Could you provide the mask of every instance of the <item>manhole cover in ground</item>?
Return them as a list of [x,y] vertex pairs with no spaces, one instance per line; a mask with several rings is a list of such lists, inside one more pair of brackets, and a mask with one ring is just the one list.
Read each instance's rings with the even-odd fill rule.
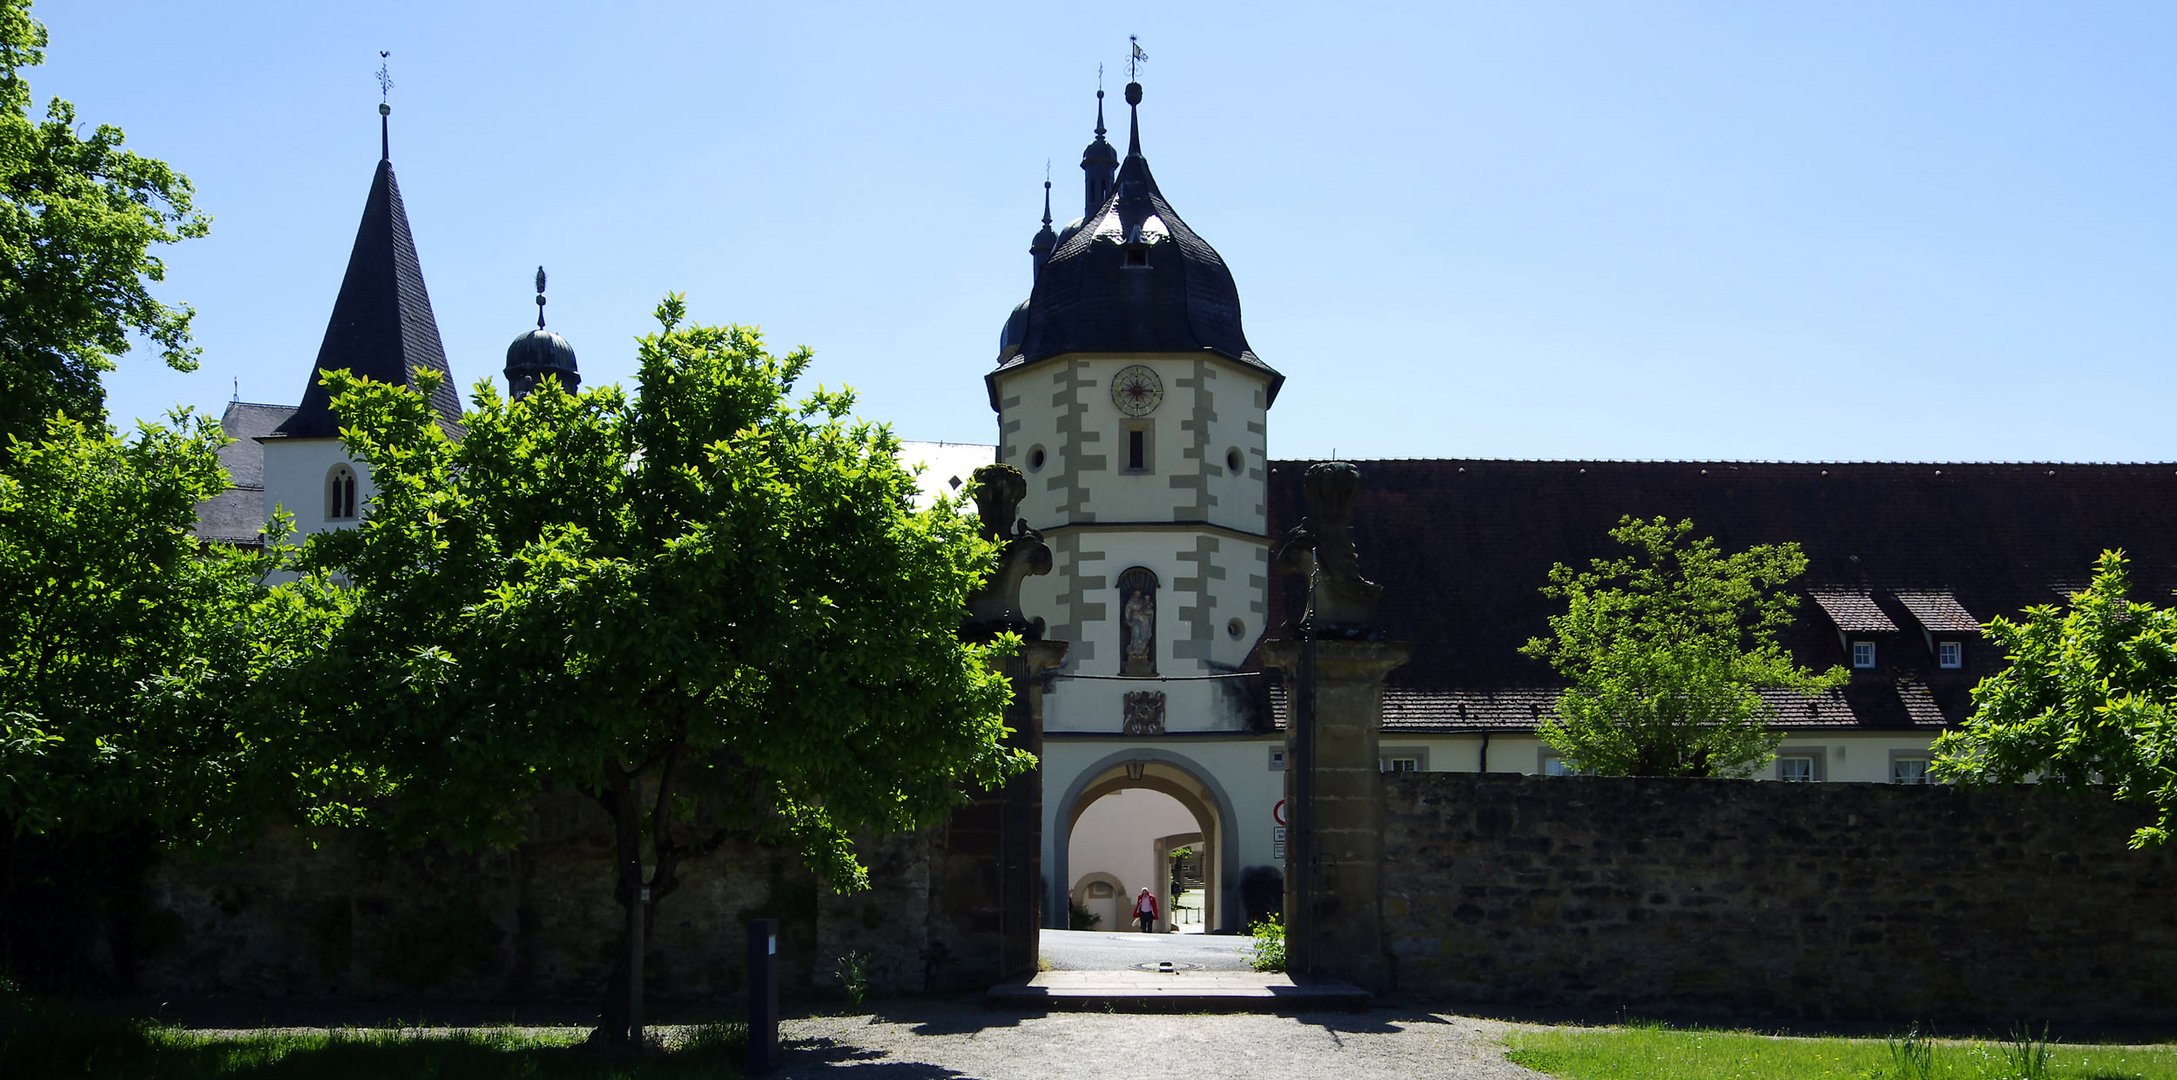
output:
[[1135,965],[1136,969],[1154,973],[1169,973],[1201,969],[1202,965],[1190,962],[1167,962],[1143,963]]

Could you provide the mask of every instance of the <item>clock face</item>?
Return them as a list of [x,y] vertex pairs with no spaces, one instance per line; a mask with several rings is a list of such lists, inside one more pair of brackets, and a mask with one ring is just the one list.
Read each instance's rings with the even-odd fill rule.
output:
[[1141,365],[1130,365],[1117,372],[1111,384],[1111,393],[1114,404],[1123,413],[1129,416],[1144,416],[1155,410],[1162,401],[1164,390],[1160,377],[1151,368]]

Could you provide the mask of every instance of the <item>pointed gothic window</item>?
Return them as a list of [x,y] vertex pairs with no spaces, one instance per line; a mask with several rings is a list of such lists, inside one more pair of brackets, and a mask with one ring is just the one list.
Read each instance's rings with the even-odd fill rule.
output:
[[1155,645],[1157,576],[1151,570],[1137,566],[1124,571],[1119,577],[1121,623],[1120,628],[1121,661],[1120,674],[1131,676],[1154,676],[1156,672],[1156,650]]
[[345,463],[334,466],[327,478],[326,520],[331,521],[352,520],[357,517],[357,478],[355,472]]

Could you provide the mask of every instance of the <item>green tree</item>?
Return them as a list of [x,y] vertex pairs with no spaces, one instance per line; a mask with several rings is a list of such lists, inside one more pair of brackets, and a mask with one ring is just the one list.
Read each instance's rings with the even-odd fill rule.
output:
[[[686,866],[737,835],[798,844],[811,866],[843,890],[866,882],[848,834],[926,825],[960,800],[964,783],[992,786],[1030,763],[1001,744],[1007,687],[984,648],[958,639],[967,596],[989,567],[994,549],[953,505],[915,512],[913,484],[886,429],[848,420],[850,394],[819,391],[790,400],[810,355],[769,356],[753,329],[686,326],[677,296],[660,306],[661,331],[640,341],[639,398],[611,386],[566,395],[553,381],[518,402],[479,388],[459,442],[445,435],[421,393],[333,375],[350,450],[369,463],[376,492],[360,528],[311,537],[304,562],[352,582],[356,607],[303,691],[321,730],[341,733],[336,758],[360,765],[350,792],[327,792],[400,833],[511,840],[529,799],[550,786],[583,792],[601,806],[615,842],[614,895],[651,926]],[[616,1043],[630,1038],[623,967],[609,982],[598,1036]]]
[[215,452],[225,439],[211,420],[183,413],[169,427],[146,424],[125,441],[100,426],[54,416],[38,441],[12,443],[12,458],[0,473],[0,829],[81,836],[147,822],[169,838],[206,837],[262,820],[239,809],[286,789],[261,751],[271,738],[256,706],[261,681],[328,626],[338,595],[301,586],[273,594],[259,585],[270,557],[194,541],[195,505],[227,486]]
[[2069,606],[2039,605],[2027,608],[2016,621],[1997,616],[1986,625],[1987,634],[2009,660],[2008,668],[1983,680],[1973,691],[1974,712],[1964,725],[1937,738],[1930,770],[1937,779],[1973,783],[2003,783],[2037,779],[2042,786],[2074,794],[2109,785],[2117,797],[2153,807],[2157,820],[2133,833],[2130,844],[2137,849],[2167,843],[2177,800],[2177,673],[2177,611],[2130,599],[2131,582],[2122,551],[2108,551],[2099,556],[2090,587],[2071,596]]
[[23,72],[42,62],[47,30],[31,16],[29,0],[0,0],[0,459],[5,457],[8,435],[32,441],[42,435],[46,419],[57,413],[90,423],[104,418],[101,376],[138,335],[157,348],[167,365],[189,371],[197,364],[189,339],[190,308],[164,305],[148,289],[165,276],[154,247],[204,235],[210,222],[193,208],[191,183],[167,165],[123,149],[124,133],[109,124],[80,135],[73,105],[61,99],[50,101],[41,122],[31,118],[31,91]]
[[1565,602],[1566,611],[1549,619],[1551,636],[1528,640],[1521,651],[1544,660],[1571,683],[1537,733],[1572,769],[1606,775],[1673,776],[1743,776],[1772,759],[1780,737],[1768,728],[1773,713],[1760,691],[1783,688],[1811,695],[1843,684],[1848,675],[1839,667],[1820,674],[1798,666],[1776,638],[1789,622],[1797,600],[1784,589],[1806,566],[1796,544],[1759,545],[1735,554],[1722,553],[1712,538],[1693,538],[1693,522],[1626,517],[1608,535],[1632,553],[1615,559],[1595,559],[1586,571],[1554,565],[1542,593]]

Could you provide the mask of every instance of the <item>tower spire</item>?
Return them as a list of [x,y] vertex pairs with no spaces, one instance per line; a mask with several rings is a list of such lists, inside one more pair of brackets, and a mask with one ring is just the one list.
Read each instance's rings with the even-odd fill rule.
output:
[[381,103],[378,109],[381,119],[381,160],[390,161],[389,136],[389,92],[394,84],[389,72],[389,50],[380,50],[381,64],[376,73],[376,78],[381,88]]
[[1046,165],[1047,176],[1044,182],[1044,208],[1041,227],[1031,241],[1030,251],[1034,271],[1039,274],[1044,264],[1056,246],[1057,239],[1052,227],[1052,217],[1050,207],[1051,182],[1048,176],[1048,164]]
[[1128,158],[1137,158],[1141,156],[1138,116],[1138,106],[1143,96],[1142,86],[1137,82],[1130,82],[1125,89],[1125,95],[1130,109],[1130,128]]
[[535,302],[538,308],[537,325],[538,329],[544,329],[546,324],[544,310],[547,302],[545,294],[547,278],[545,270],[541,265],[537,268],[534,281],[536,291]]
[[1130,111],[1129,157],[1141,156],[1138,119],[1138,106],[1142,98],[1142,88],[1138,81],[1139,67],[1148,61],[1149,57],[1139,44],[1137,35],[1129,35],[1130,53],[1128,66],[1129,82],[1125,89],[1125,95]]
[[1094,139],[1084,151],[1081,164],[1084,174],[1084,218],[1094,214],[1108,196],[1118,167],[1118,155],[1107,140],[1103,109],[1102,68],[1099,64],[1099,87],[1097,91],[1097,117]]

